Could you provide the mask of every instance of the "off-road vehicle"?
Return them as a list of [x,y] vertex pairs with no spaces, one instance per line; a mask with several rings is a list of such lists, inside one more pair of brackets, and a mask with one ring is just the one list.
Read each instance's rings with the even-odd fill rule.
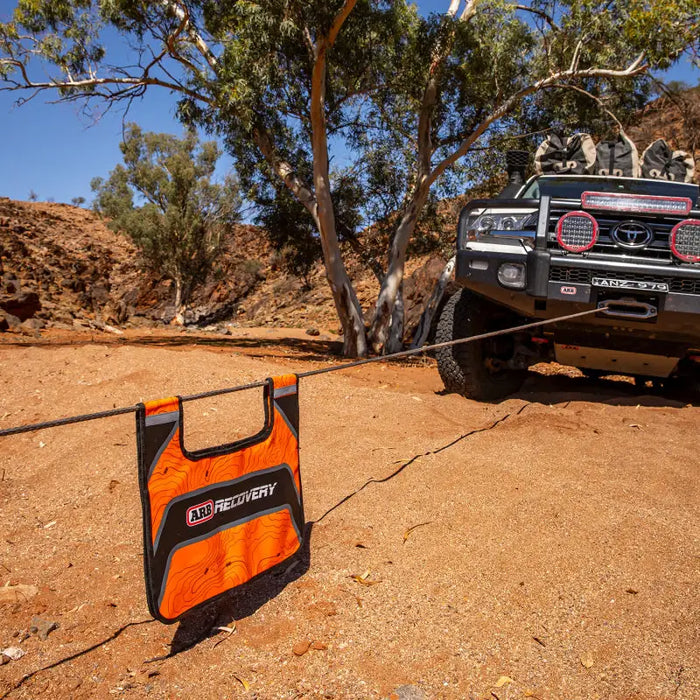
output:
[[495,399],[518,390],[531,364],[552,360],[582,369],[586,374],[621,374],[668,383],[697,378],[700,367],[700,214],[697,184],[654,179],[585,175],[539,175],[524,181],[521,165],[510,167],[511,184],[498,198],[470,201],[459,214],[455,279],[461,289],[448,300],[439,316],[436,340],[441,342],[525,323],[529,320],[553,318],[604,306],[599,313],[522,333],[448,347],[437,351],[438,369],[447,389],[481,401]]

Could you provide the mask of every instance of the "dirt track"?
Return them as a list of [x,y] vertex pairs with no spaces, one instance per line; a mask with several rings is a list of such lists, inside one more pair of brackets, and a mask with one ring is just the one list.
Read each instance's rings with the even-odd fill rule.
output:
[[[700,407],[640,392],[627,382],[532,374],[521,394],[491,406],[443,395],[436,369],[427,361],[409,366],[377,365],[304,380],[301,387],[301,461],[310,544],[297,565],[277,576],[269,575],[194,618],[170,627],[149,620],[144,596],[133,415],[2,439],[0,584],[35,584],[39,594],[21,602],[0,604],[0,648],[19,646],[27,655],[0,668],[0,697],[307,698],[540,698],[696,699],[700,697],[700,548],[697,441]],[[96,344],[43,347],[0,347],[0,423],[3,427],[250,381],[270,374],[321,366],[323,343],[294,341],[279,347],[235,340],[208,347]],[[263,420],[259,395],[251,392],[185,405],[186,446],[200,447],[253,432]],[[35,615],[61,626],[44,640],[25,635]],[[299,657],[292,650],[304,641],[318,643]],[[233,635],[216,630],[236,622]],[[367,586],[351,578],[367,573]]]

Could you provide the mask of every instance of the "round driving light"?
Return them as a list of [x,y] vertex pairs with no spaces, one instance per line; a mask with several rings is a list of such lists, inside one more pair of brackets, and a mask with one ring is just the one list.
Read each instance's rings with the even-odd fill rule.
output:
[[525,288],[526,281],[525,266],[519,263],[502,263],[498,269],[497,276],[499,281],[503,286],[511,288],[520,289]]
[[670,240],[671,249],[674,255],[685,262],[700,262],[700,220],[687,219],[676,224],[672,230]]
[[559,219],[556,229],[558,244],[567,251],[578,253],[586,251],[593,247],[597,240],[599,227],[595,218],[586,212],[580,211],[576,211],[567,213]]

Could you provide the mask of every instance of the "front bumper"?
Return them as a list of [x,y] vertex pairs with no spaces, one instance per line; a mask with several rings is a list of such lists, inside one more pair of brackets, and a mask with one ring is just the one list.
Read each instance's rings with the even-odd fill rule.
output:
[[[544,301],[553,300],[590,306],[606,300],[627,297],[641,301],[654,300],[660,316],[664,313],[700,314],[700,269],[671,268],[600,260],[576,259],[572,256],[555,255],[546,250],[518,250],[517,246],[472,244],[470,248],[457,251],[456,278],[459,283],[476,291],[493,290],[486,294],[521,311],[545,317],[536,310],[544,311],[542,304],[534,304],[536,300]],[[498,269],[505,263],[515,263],[525,266],[526,286],[521,290],[509,288],[499,282]]]
[[[606,256],[569,254],[547,245],[548,200],[544,198],[540,205],[539,224],[532,247],[513,237],[492,235],[476,241],[469,241],[457,251],[456,282],[479,294],[511,309],[528,318],[552,318],[612,302],[620,313],[610,315],[598,314],[571,325],[575,329],[585,329],[603,336],[615,336],[617,344],[628,338],[634,344],[641,337],[653,344],[677,343],[686,347],[700,347],[700,265],[655,264],[636,260],[630,255]],[[509,288],[499,281],[498,270],[505,263],[521,265],[525,268],[525,287],[520,289]],[[653,309],[653,314],[645,313],[643,309]]]

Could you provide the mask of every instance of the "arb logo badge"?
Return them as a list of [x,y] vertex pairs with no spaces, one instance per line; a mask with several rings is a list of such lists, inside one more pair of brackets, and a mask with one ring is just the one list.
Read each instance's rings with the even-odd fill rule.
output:
[[563,286],[559,289],[561,293],[567,295],[576,295],[577,293],[577,288],[574,286]]
[[210,500],[203,503],[190,507],[186,513],[187,526],[194,526],[210,520],[214,514],[214,504],[212,500]]

